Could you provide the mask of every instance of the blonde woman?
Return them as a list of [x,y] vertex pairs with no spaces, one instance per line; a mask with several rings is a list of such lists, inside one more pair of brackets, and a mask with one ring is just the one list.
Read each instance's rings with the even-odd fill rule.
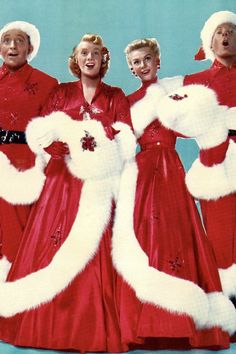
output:
[[[154,37],[132,41],[125,50],[128,65],[132,72],[141,82],[141,87],[136,91],[128,96],[131,107],[132,124],[141,149],[137,156],[138,174],[135,199],[134,224],[134,230],[140,245],[148,257],[149,265],[161,272],[163,281],[159,288],[160,298],[157,306],[137,300],[136,296],[131,288],[122,283],[119,290],[120,302],[120,317],[122,341],[132,343],[134,347],[149,348],[191,348],[201,347],[219,349],[229,347],[229,336],[235,329],[230,317],[234,312],[232,305],[221,292],[221,287],[213,252],[204,231],[196,206],[185,185],[185,173],[181,162],[175,149],[176,133],[162,126],[153,109],[157,100],[165,94],[165,90],[158,83],[157,72],[160,66],[160,46]],[[209,312],[210,322],[206,325],[199,324],[198,320],[192,316],[192,309],[198,306],[198,293],[194,291],[187,301],[185,311],[181,313],[180,309],[184,299],[178,298],[177,293],[173,294],[174,298],[172,302],[167,303],[168,294],[174,291],[168,280],[173,279],[185,279],[190,281],[193,286],[197,284],[205,291],[212,306],[214,295],[218,300]],[[156,94],[144,95],[152,83]],[[181,290],[184,295],[186,287],[183,283]],[[223,308],[226,303],[227,315]],[[230,322],[232,327],[226,327]],[[182,97],[173,97],[174,100]],[[139,104],[145,100],[145,104]]]

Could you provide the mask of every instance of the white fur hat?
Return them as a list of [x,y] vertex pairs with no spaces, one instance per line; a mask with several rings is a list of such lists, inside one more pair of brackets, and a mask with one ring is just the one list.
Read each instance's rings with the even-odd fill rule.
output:
[[40,34],[37,28],[32,24],[27,22],[21,21],[16,21],[6,24],[0,31],[0,41],[3,34],[4,33],[10,30],[15,29],[21,30],[21,31],[26,33],[30,38],[30,42],[33,47],[33,51],[28,56],[28,61],[31,61],[37,54],[40,44]]
[[205,59],[209,59],[214,62],[215,57],[213,52],[212,51],[211,46],[212,38],[217,27],[222,24],[225,23],[231,23],[235,25],[236,25],[236,14],[232,12],[228,11],[220,11],[212,14],[205,23],[203,28],[201,32],[202,46],[205,53]]

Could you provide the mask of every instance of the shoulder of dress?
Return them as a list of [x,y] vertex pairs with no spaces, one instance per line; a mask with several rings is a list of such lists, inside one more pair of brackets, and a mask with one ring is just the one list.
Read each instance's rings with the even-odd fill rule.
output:
[[77,86],[75,82],[66,82],[64,83],[60,83],[56,86],[55,91],[60,93],[64,93],[68,92],[73,91],[75,90]]
[[114,86],[109,85],[105,83],[103,83],[103,91],[111,95],[118,94],[124,94],[123,90],[120,87]]

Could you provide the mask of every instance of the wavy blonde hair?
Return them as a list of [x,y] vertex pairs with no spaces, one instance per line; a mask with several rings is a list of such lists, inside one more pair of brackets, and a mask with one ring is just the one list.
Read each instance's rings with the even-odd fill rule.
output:
[[71,55],[69,58],[69,64],[68,62],[69,69],[74,76],[78,78],[82,77],[81,76],[81,71],[77,62],[77,58],[78,51],[77,51],[79,44],[83,41],[92,43],[97,45],[101,47],[102,57],[102,62],[100,70],[100,74],[101,78],[103,78],[108,70],[109,69],[110,59],[110,55],[109,50],[105,47],[102,39],[100,35],[94,34],[85,34],[81,39],[79,43],[74,47]]
[[161,55],[160,52],[160,46],[158,42],[155,38],[146,38],[142,39],[137,39],[129,43],[125,49],[125,53],[127,62],[129,67],[132,68],[132,65],[130,59],[130,53],[135,50],[146,47],[150,48],[155,55],[156,55],[159,59]]

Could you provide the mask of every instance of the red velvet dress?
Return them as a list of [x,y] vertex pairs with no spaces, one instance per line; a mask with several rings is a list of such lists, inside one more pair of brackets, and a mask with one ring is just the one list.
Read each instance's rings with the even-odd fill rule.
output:
[[[213,201],[201,201],[201,208],[204,222],[207,234],[212,244],[215,254],[218,268],[225,269],[236,263],[236,249],[235,245],[236,225],[236,194],[232,194]],[[219,103],[231,107],[236,107],[236,63],[229,69],[217,61],[216,60],[209,69],[198,73],[186,76],[184,80],[184,85],[195,84],[202,84],[212,89],[216,92]],[[230,137],[236,142],[236,136]],[[234,296],[236,296],[235,288],[234,290]]]
[[[84,351],[100,351],[119,352],[123,350],[120,337],[119,321],[115,298],[116,294],[114,288],[116,273],[112,265],[111,254],[111,221],[104,233],[97,252],[81,273],[75,277],[71,284],[51,301],[34,310],[27,311],[8,319],[1,319],[0,330],[0,339],[15,345],[43,348]],[[49,263],[67,237],[79,207],[83,182],[70,174],[64,160],[51,160],[47,168],[47,180],[39,201],[34,205],[18,254],[8,277],[9,281],[15,280],[44,267]],[[123,92],[119,89],[100,83],[91,104],[87,103],[84,99],[81,82],[75,82],[60,85],[51,97],[44,111],[45,114],[56,110],[63,111],[76,120],[82,120],[88,112],[91,118],[100,121],[105,125],[119,121],[130,124],[129,104]]]
[[[147,125],[138,140],[141,150],[137,155],[138,175],[135,204],[134,225],[136,236],[141,246],[149,258],[149,265],[167,274],[192,281],[204,289],[207,293],[221,290],[220,282],[212,250],[204,232],[198,212],[194,201],[186,189],[184,178],[185,174],[182,164],[175,149],[176,137],[175,133],[163,127],[157,119]],[[150,304],[142,304],[136,297],[132,289],[122,282],[119,290],[120,306],[120,317],[122,340],[127,343],[133,343],[133,348],[191,348],[198,347],[225,348],[229,346],[229,336],[219,328],[197,331],[191,318],[185,315],[177,315],[165,308],[157,308]],[[128,96],[131,106],[144,97],[147,88],[152,82],[144,84],[139,90]],[[136,132],[136,123],[132,117],[133,128]]]
[[[29,121],[34,117],[39,116],[42,107],[51,91],[57,84],[57,80],[27,64],[15,72],[9,72],[4,63],[0,70],[0,128],[4,130],[9,130],[24,131]],[[30,206],[13,205],[0,198],[0,225],[1,253],[7,257],[9,261],[13,261],[19,246],[22,235],[30,210]],[[1,144],[0,151],[7,155],[13,165],[22,170],[28,169],[34,165],[34,155],[26,144]]]

